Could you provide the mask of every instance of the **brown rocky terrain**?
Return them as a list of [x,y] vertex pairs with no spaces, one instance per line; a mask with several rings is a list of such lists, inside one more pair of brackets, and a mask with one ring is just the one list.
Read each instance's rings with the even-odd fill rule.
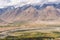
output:
[[[38,21],[36,20],[45,21],[51,21],[60,20],[60,13],[59,9],[55,8],[52,6],[48,6],[45,8],[41,10],[37,10],[37,9],[31,6],[28,7],[28,8],[22,11],[21,10],[20,8],[16,8],[15,10],[8,11],[1,15],[0,18],[2,20],[6,22],[11,23],[18,21]],[[21,12],[20,13],[20,11],[21,11]]]

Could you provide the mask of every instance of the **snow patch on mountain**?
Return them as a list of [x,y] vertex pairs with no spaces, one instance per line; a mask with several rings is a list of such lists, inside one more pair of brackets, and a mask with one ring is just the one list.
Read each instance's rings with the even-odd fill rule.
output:
[[42,4],[49,3],[59,3],[60,1],[60,0],[0,0],[0,8],[3,8],[9,6],[19,7],[27,4],[32,4],[30,5],[35,4],[33,5],[37,4],[44,5]]

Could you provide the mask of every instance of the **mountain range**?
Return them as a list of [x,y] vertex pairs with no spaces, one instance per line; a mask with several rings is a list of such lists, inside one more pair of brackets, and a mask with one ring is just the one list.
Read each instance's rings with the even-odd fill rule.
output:
[[30,4],[22,6],[23,7],[18,7],[16,8],[12,6],[9,6],[5,8],[1,8],[0,11],[0,25],[5,24],[13,23],[16,22],[20,22],[25,21],[23,22],[28,21],[38,21],[36,20],[43,21],[56,21],[60,20],[60,3],[58,4],[44,4],[42,7],[40,4],[34,5],[30,5]]

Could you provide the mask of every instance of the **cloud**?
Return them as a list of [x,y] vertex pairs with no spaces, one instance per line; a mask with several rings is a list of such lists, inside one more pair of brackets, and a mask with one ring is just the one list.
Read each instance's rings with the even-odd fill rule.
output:
[[48,2],[57,2],[59,0],[48,0]]
[[7,4],[11,1],[5,0],[0,0],[0,8],[2,8],[6,6],[7,6]]
[[2,8],[8,6],[16,5],[21,2],[19,1],[21,0],[0,0],[0,8]]
[[0,0],[0,8],[2,8],[8,6],[16,6],[16,7],[25,5],[26,4],[34,4],[38,3],[41,4],[51,2],[60,2],[60,0]]

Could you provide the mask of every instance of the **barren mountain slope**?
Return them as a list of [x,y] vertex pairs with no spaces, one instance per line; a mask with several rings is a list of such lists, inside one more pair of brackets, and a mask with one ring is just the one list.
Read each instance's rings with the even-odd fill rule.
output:
[[[24,5],[26,6],[15,8],[17,9],[9,10],[7,11],[0,16],[0,19],[8,23],[20,22],[24,21],[22,22],[32,21],[32,22],[40,20],[38,21],[59,21],[60,19],[60,9],[58,9],[53,6],[46,6],[46,8],[45,6],[41,7],[41,9],[39,9],[39,10],[34,7],[35,6],[29,5],[28,6]],[[44,9],[43,7],[44,7],[45,7]]]

